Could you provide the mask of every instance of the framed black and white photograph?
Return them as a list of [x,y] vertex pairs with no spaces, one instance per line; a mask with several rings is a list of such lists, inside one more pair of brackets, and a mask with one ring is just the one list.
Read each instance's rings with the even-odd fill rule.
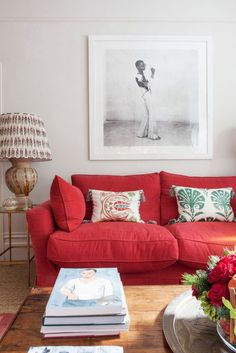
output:
[[90,35],[89,40],[89,116],[90,160],[182,159],[212,159],[212,130],[211,93],[212,89],[211,60],[211,38],[194,36],[110,36]]

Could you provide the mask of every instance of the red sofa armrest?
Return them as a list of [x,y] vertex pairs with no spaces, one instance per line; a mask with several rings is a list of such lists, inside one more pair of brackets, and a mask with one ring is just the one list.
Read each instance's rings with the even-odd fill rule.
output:
[[55,231],[56,227],[50,203],[50,200],[39,205],[28,211],[27,210],[26,216],[27,220],[33,248],[35,257],[36,269],[36,286],[52,286],[54,283],[56,274],[58,273],[58,268],[51,262],[47,258],[47,246],[48,240],[51,234]]

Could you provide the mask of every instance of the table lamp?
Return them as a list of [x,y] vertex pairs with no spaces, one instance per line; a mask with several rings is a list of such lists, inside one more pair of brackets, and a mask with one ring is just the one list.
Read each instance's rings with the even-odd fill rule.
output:
[[51,153],[43,121],[40,116],[34,114],[22,113],[8,113],[0,115],[0,159],[9,159],[13,166],[7,170],[5,174],[6,183],[10,191],[15,194],[18,204],[18,208],[29,208],[33,205],[29,198],[29,194],[33,189],[37,182],[38,177],[35,169],[31,166],[31,162],[36,161],[46,161],[51,160]]

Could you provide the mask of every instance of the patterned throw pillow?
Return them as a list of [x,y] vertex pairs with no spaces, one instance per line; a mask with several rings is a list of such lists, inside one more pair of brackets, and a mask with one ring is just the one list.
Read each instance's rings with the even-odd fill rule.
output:
[[143,195],[143,190],[132,191],[122,192],[116,192],[96,190],[88,190],[91,197],[93,204],[92,222],[115,221],[121,221],[136,222],[143,223],[140,217],[139,208],[141,199]]
[[218,221],[229,222],[234,221],[234,213],[230,203],[231,198],[235,196],[232,187],[213,189],[195,188],[179,186],[172,186],[171,190],[171,194],[176,196],[177,203],[178,207],[179,217],[176,219],[172,220],[168,223],[188,222],[205,221]]

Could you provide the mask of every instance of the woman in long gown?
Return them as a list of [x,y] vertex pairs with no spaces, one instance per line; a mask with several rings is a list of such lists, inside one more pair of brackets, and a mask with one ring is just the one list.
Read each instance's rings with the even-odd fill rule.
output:
[[148,137],[149,139],[158,140],[161,138],[158,133],[156,126],[156,122],[154,119],[153,113],[152,94],[151,85],[155,75],[155,69],[153,68],[150,69],[150,77],[146,77],[144,73],[145,69],[146,69],[146,65],[143,60],[138,60],[135,64],[138,71],[135,78],[138,85],[140,89],[142,101],[143,101],[145,110],[145,115],[141,121],[137,134],[138,137]]

